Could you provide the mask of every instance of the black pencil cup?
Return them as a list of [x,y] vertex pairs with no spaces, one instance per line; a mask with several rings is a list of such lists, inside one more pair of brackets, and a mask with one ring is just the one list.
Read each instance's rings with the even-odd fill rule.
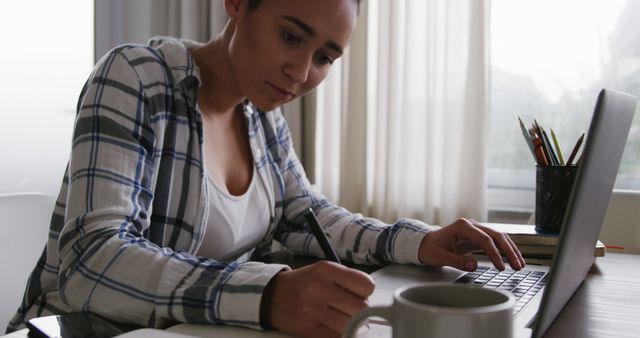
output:
[[535,228],[537,232],[548,234],[559,234],[572,188],[577,168],[574,164],[573,166],[536,166],[536,191]]

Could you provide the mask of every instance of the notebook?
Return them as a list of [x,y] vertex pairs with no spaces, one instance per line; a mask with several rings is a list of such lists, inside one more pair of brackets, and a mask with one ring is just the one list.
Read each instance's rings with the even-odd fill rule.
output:
[[[514,326],[517,337],[541,337],[551,325],[556,317],[585,278],[594,260],[593,250],[599,235],[636,108],[637,98],[627,94],[611,90],[603,89],[599,94],[588,132],[582,156],[564,218],[557,251],[550,266],[542,266],[528,265],[525,269],[544,278],[538,292],[527,301],[514,316]],[[401,265],[391,265],[371,273],[377,287],[369,300],[370,305],[389,305],[392,301],[393,291],[400,287],[415,283],[455,281],[463,277],[466,273],[452,268],[430,268]],[[490,269],[489,262],[480,262],[479,267],[484,270]],[[536,285],[539,282],[530,282],[527,286]]]

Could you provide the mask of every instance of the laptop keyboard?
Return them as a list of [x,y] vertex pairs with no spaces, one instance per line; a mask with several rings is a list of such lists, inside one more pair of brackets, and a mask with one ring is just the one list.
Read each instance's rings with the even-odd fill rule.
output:
[[547,280],[547,273],[538,271],[533,271],[524,269],[519,271],[508,269],[500,271],[492,267],[479,267],[476,271],[467,273],[454,282],[457,283],[462,283],[503,290],[512,293],[516,299],[514,314],[519,312],[544,286]]

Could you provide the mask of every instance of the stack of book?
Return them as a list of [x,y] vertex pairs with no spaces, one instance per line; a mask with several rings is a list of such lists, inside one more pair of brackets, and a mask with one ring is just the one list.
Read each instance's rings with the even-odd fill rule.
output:
[[[536,233],[534,225],[494,223],[481,223],[486,226],[498,231],[508,234],[520,250],[527,264],[533,264],[550,265],[552,259],[558,245],[559,235],[553,235]],[[606,251],[606,246],[600,241],[596,241],[594,249],[594,257],[601,257],[605,255]]]

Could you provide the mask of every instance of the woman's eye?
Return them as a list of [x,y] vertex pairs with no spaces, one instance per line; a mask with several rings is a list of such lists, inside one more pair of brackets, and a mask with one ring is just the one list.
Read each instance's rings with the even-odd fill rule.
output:
[[319,61],[317,62],[322,65],[333,64],[334,60],[334,59],[330,57],[325,54],[320,54],[315,58]]
[[293,45],[294,44],[296,44],[300,42],[300,40],[301,39],[285,30],[283,30],[282,33],[282,38],[285,43]]

